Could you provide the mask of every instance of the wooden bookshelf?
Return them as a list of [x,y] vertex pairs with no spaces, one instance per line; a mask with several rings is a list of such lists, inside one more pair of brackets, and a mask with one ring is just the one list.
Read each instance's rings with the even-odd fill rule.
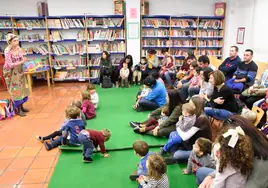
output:
[[224,17],[196,16],[183,16],[157,15],[145,15],[141,17],[142,21],[142,27],[141,25],[142,33],[141,44],[142,56],[147,56],[147,49],[154,48],[157,52],[158,58],[163,58],[163,54],[160,52],[164,48],[168,48],[170,52],[175,58],[179,65],[184,58],[183,53],[189,50],[193,51],[197,55],[203,55],[214,56],[221,60],[222,56],[224,40],[224,27],[225,29]]
[[105,50],[109,52],[111,56],[114,67],[120,62],[121,58],[125,56],[126,52],[126,37],[125,24],[126,24],[124,15],[78,15],[76,16],[68,15],[66,16],[30,17],[0,17],[0,44],[1,52],[2,54],[7,45],[5,40],[7,32],[12,32],[19,36],[20,46],[25,50],[27,59],[43,58],[46,59],[47,66],[50,66],[52,81],[91,81],[95,82],[98,81],[100,65],[99,64],[99,60],[102,53]]

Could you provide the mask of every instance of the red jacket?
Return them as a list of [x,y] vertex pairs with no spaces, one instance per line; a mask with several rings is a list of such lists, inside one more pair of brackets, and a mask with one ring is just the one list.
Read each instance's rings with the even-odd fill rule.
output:
[[81,105],[82,111],[85,115],[87,120],[94,118],[96,115],[94,104],[90,101],[88,100],[84,100],[82,103],[82,107]]
[[90,140],[92,140],[95,147],[96,149],[99,146],[101,150],[101,153],[104,154],[106,153],[106,151],[104,143],[104,137],[101,131],[99,131],[88,129],[89,130],[85,130],[89,132],[89,133]]

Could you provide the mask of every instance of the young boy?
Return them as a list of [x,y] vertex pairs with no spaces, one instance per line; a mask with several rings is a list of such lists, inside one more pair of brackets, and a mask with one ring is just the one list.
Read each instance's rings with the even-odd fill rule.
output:
[[[78,138],[78,134],[79,134],[81,130],[85,129],[85,125],[82,119],[80,119],[80,115],[81,111],[80,109],[74,106],[68,106],[65,111],[66,118],[69,119],[69,120],[60,132],[63,134],[56,139],[57,140],[52,140],[51,143],[49,143],[45,141],[44,144],[46,148],[48,151],[61,145],[68,145],[79,146],[80,144]],[[43,137],[42,140],[44,140]]]
[[152,130],[156,127],[161,124],[168,119],[169,112],[169,108],[166,104],[162,109],[161,114],[159,119],[157,121],[155,118],[151,118],[144,123],[141,124],[135,127],[134,127],[133,131],[137,133],[142,133]]
[[123,63],[123,66],[120,70],[121,83],[121,87],[124,88],[124,87],[128,87],[128,80],[129,72],[128,65],[127,63]]
[[141,98],[145,97],[153,90],[151,88],[146,85],[143,85],[143,87],[140,94],[138,95],[137,95],[136,99],[136,103],[132,106],[134,110],[135,109],[136,109]]
[[[75,106],[80,109],[81,109],[82,104],[81,101],[77,100],[73,100],[71,103],[71,106]],[[80,116],[83,121],[84,121],[84,122],[86,126],[86,118],[85,114],[81,111]]]
[[188,160],[188,164],[186,169],[183,170],[183,174],[189,174],[193,173],[195,174],[197,170],[201,167],[215,168],[215,164],[210,154],[212,149],[212,143],[210,140],[200,137],[202,138],[198,138],[193,146],[193,149]]
[[179,120],[176,125],[177,129],[176,131],[171,132],[167,143],[165,144],[163,148],[160,148],[160,150],[159,154],[162,155],[170,151],[170,150],[175,144],[179,144],[184,140],[181,136],[180,133],[182,132],[184,133],[190,130],[194,125],[196,121],[195,108],[194,106],[189,103],[185,103],[182,107],[182,116],[179,117]]
[[94,84],[89,83],[87,87],[87,89],[89,92],[91,96],[91,101],[94,105],[95,109],[97,109],[99,101],[99,97],[97,91],[96,93],[96,88]]
[[138,141],[140,140],[136,141],[133,144],[134,153],[139,157],[141,158],[139,165],[138,163],[138,168],[136,172],[132,175],[129,176],[129,178],[133,181],[134,181],[141,175],[147,175],[147,171],[148,171],[146,164],[148,157],[153,153],[149,152],[149,148],[148,144],[144,141]]
[[142,57],[140,63],[138,64],[134,67],[133,78],[133,83],[136,84],[136,77],[139,85],[141,84],[141,79],[143,75],[143,74],[146,70],[147,66],[147,61],[146,57]]
[[98,148],[99,145],[99,147],[101,152],[103,156],[103,157],[108,158],[109,156],[110,155],[106,153],[105,145],[104,142],[106,142],[110,139],[111,135],[110,131],[107,129],[106,129],[99,131],[89,129],[89,130],[82,130],[78,136],[79,141],[83,146],[83,160],[85,163],[89,163],[93,162],[93,161],[92,157],[94,148]]

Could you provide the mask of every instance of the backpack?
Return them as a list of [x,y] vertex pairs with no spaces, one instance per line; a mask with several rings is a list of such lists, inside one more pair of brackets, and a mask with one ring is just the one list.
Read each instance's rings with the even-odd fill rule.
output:
[[110,76],[106,76],[104,75],[103,77],[102,88],[112,88],[113,86],[113,82],[112,84],[111,77]]

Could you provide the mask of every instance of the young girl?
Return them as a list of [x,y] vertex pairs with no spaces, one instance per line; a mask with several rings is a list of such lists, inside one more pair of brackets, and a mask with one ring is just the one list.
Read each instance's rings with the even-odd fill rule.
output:
[[169,188],[169,181],[166,172],[166,165],[164,160],[161,156],[156,154],[153,154],[149,156],[147,162],[146,160],[146,165],[148,169],[148,171],[147,176],[140,176],[137,180],[137,181],[140,185],[140,187],[145,188]]
[[160,76],[165,78],[166,81],[168,85],[172,86],[172,81],[171,76],[175,73],[174,58],[173,60],[172,56],[168,56],[166,59],[166,64],[161,68],[160,72]]
[[125,87],[129,87],[128,80],[129,75],[130,71],[129,71],[127,63],[123,63],[123,66],[120,70],[121,83],[121,87],[123,88]]
[[89,83],[87,87],[87,89],[89,92],[91,96],[91,101],[94,105],[95,109],[97,109],[99,101],[99,97],[97,91],[96,93],[96,88],[94,84]]
[[189,174],[193,173],[195,174],[197,170],[201,167],[204,167],[215,168],[215,165],[213,160],[210,154],[211,153],[212,145],[211,141],[205,138],[201,138],[198,138],[193,146],[193,149],[188,160],[188,164],[186,169],[183,170],[183,174]]
[[[200,87],[199,96],[207,101],[209,101],[209,97],[212,95],[214,88],[209,82],[209,75],[212,71],[212,69],[208,68],[204,69],[200,72]],[[197,92],[196,94],[198,94]]]
[[142,57],[140,63],[135,66],[133,74],[133,82],[135,85],[137,80],[139,85],[141,84],[141,79],[144,79],[146,75],[149,75],[146,73],[147,65],[147,61],[146,57]]
[[143,85],[143,87],[140,94],[138,95],[137,95],[136,99],[136,103],[132,106],[134,110],[135,109],[136,109],[141,98],[145,97],[153,90],[151,88],[146,85]]
[[167,105],[163,107],[161,113],[160,117],[157,121],[156,118],[150,118],[146,123],[138,125],[139,126],[134,127],[133,131],[137,133],[142,133],[147,132],[154,129],[156,127],[164,122],[168,119],[169,109]]
[[81,105],[82,111],[85,115],[87,120],[94,118],[96,115],[94,104],[91,101],[91,97],[90,93],[86,90],[84,90],[81,92],[82,100],[82,107]]
[[216,175],[213,181],[212,188],[217,188],[221,187],[230,188],[244,188],[248,177],[250,175],[253,168],[253,150],[250,139],[245,134],[241,127],[237,127],[234,129],[229,129],[222,134],[218,136],[216,145],[214,146],[217,160],[216,169]]
[[196,61],[192,61],[188,72],[187,72],[185,77],[181,80],[176,83],[175,88],[179,89],[182,88],[183,84],[184,84],[190,81],[190,79],[194,76],[193,72],[194,74],[194,70],[197,66],[198,68],[198,65]]
[[177,131],[175,131],[171,132],[167,143],[165,144],[163,148],[160,148],[160,150],[159,154],[163,155],[164,154],[170,151],[170,150],[175,144],[179,144],[183,141],[187,141],[179,135],[182,135],[179,133],[189,131],[194,125],[196,121],[195,108],[192,104],[188,103],[186,103],[182,105],[182,116],[179,117],[179,120],[176,125],[177,129]]

